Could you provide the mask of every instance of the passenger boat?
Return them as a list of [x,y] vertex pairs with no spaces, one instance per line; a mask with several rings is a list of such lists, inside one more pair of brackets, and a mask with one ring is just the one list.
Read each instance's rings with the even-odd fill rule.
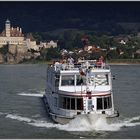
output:
[[119,116],[119,115],[118,111],[115,111],[114,108],[113,96],[112,87],[112,78],[111,73],[110,66],[104,63],[100,64],[95,60],[82,60],[77,63],[78,64],[68,63],[61,63],[57,62],[53,65],[47,67],[47,72],[46,89],[43,98],[46,108],[49,114],[54,121],[61,124],[65,124],[76,117],[77,115],[92,114],[92,115],[97,114],[103,114],[107,117],[115,117]]

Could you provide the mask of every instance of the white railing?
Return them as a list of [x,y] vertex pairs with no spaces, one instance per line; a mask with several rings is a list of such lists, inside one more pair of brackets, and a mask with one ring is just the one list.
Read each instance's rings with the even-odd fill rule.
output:
[[97,65],[94,60],[83,60],[85,61],[81,61],[77,63],[72,63],[74,64],[70,63],[72,64],[66,63],[62,63],[56,62],[54,65],[54,67],[55,71],[66,70],[72,70],[87,69],[91,68],[100,69],[110,69],[110,66],[104,63],[101,63],[101,65]]

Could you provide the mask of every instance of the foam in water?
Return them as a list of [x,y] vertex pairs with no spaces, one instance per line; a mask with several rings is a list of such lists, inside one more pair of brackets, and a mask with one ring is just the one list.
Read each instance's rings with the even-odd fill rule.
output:
[[8,114],[7,113],[0,112],[0,116],[4,116]]
[[69,131],[95,131],[93,130],[98,131],[116,131],[119,130],[113,127],[115,126],[111,126],[111,125],[107,123],[107,121],[105,117],[105,115],[97,115],[99,114],[95,115],[96,114],[92,115],[88,114],[89,115],[82,115],[78,116],[73,120],[69,123],[61,128],[59,129],[65,130],[65,129]]
[[38,120],[32,119],[27,117],[23,117],[19,115],[15,114],[8,114],[4,117],[9,118],[14,120],[18,120],[19,121],[28,123],[30,125],[38,127],[50,128],[59,126],[59,124],[55,124],[47,122],[48,121]]
[[8,114],[4,117],[28,123],[30,125],[37,127],[50,128],[54,128],[54,127],[60,130],[71,131],[119,131],[121,128],[126,127],[133,127],[139,125],[140,125],[140,116],[135,117],[122,121],[124,120],[120,120],[120,122],[108,123],[107,120],[104,115],[80,115],[76,117],[76,118],[72,120],[67,124],[64,125],[52,123],[45,121],[41,120],[37,120],[25,117],[20,116],[15,114]]
[[43,97],[43,92],[41,93],[27,93],[23,92],[21,93],[20,93],[17,95],[26,96],[39,97]]
[[5,118],[15,119],[13,120],[23,121],[28,123],[32,121],[31,119],[26,117],[22,117],[18,115],[15,115],[9,114],[5,116],[7,117]]
[[39,121],[35,121],[31,123],[28,123],[33,126],[47,128],[58,128],[60,126],[58,125],[62,126],[59,124],[50,123],[46,121],[42,121],[38,120]]
[[5,113],[0,112],[0,115],[3,115]]

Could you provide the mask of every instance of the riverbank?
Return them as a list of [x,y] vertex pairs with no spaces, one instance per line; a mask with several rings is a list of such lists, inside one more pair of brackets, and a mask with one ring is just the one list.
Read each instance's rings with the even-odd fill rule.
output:
[[[113,65],[121,65],[134,64],[140,64],[140,59],[114,59],[110,60],[107,60],[106,63]],[[27,64],[31,64],[29,63],[34,64],[39,64],[37,63],[42,64],[52,64],[53,62],[52,61],[38,60],[29,60],[21,63]]]
[[[114,59],[110,60],[107,60],[106,63],[108,63],[110,65],[127,65],[136,64],[136,65],[140,64],[140,59]],[[28,60],[18,63],[19,64],[53,64],[53,61],[39,60],[31,59],[33,60]],[[16,64],[14,63],[3,63],[6,64]]]
[[107,63],[109,63],[111,65],[122,65],[135,64],[140,64],[140,59],[111,59],[113,60],[108,60]]

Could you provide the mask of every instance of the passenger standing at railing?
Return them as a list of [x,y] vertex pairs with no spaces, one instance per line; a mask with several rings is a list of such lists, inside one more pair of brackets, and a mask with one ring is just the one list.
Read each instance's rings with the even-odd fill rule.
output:
[[74,59],[70,56],[67,61],[68,61],[69,64],[74,64]]
[[67,60],[69,67],[69,68],[73,68],[74,66],[74,59],[70,56]]
[[54,66],[56,71],[60,70],[60,62],[56,61],[54,64]]
[[96,66],[99,68],[104,68],[105,65],[103,56],[102,55],[99,59],[98,61],[97,59]]
[[63,59],[62,64],[62,69],[65,70],[67,69],[67,64],[65,59]]

